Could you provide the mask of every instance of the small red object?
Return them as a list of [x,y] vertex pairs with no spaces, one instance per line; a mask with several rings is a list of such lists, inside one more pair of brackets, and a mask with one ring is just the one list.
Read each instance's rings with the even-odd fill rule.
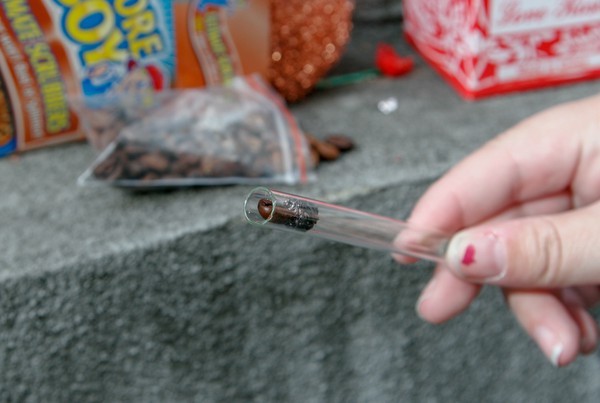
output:
[[467,266],[473,264],[475,261],[475,247],[471,244],[467,246],[465,253],[462,260],[462,264],[466,265]]
[[391,77],[397,77],[405,74],[411,71],[414,66],[414,60],[410,57],[401,57],[392,46],[388,44],[383,43],[378,45],[376,52],[376,65],[383,75]]

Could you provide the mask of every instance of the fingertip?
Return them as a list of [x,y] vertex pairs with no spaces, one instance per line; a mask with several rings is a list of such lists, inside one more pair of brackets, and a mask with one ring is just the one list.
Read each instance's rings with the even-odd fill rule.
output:
[[582,334],[577,322],[562,300],[551,291],[510,289],[506,291],[507,302],[522,326],[536,343],[547,358],[554,366],[559,367],[565,366],[575,361],[580,352]]
[[468,229],[455,234],[450,241],[446,254],[446,261],[449,268],[458,276],[467,280],[482,283],[486,282],[493,283],[503,279],[507,273],[505,235],[497,232],[494,228],[482,227],[480,228]]
[[549,361],[556,367],[562,367],[571,363],[577,358],[579,351],[579,341],[577,335],[573,334],[574,332],[565,331],[562,329],[557,329],[547,324],[539,324],[533,331],[533,338]]
[[411,264],[415,263],[419,260],[418,259],[410,256],[394,253],[393,255],[392,253],[392,258],[397,262],[401,264]]
[[586,321],[586,328],[582,335],[580,345],[580,352],[585,355],[591,354],[597,350],[600,335],[599,334],[598,325],[591,316],[592,315],[587,314]]
[[480,289],[480,286],[462,281],[456,277],[444,267],[439,266],[436,270],[432,279],[423,290],[416,304],[416,312],[422,319],[430,323],[436,324],[440,324],[456,316],[464,311],[476,297]]
[[585,298],[582,294],[586,290],[570,288],[566,288],[561,291],[560,295],[561,299],[569,311],[573,319],[578,325],[580,333],[580,353],[585,354],[590,354],[596,350],[599,340],[599,331],[597,322],[587,310],[587,302]]
[[560,354],[556,356],[551,358],[551,359],[556,361],[552,363],[557,367],[563,367],[567,366],[575,361],[578,357],[580,353],[580,343],[578,335],[572,334],[568,336],[561,336],[565,339],[562,343],[561,347]]
[[435,309],[435,303],[431,304],[432,300],[435,301],[435,298],[431,299],[434,295],[437,281],[434,277],[424,289],[421,294],[417,301],[415,309],[419,317],[423,320],[430,323],[434,324],[438,324],[442,323],[447,319],[445,315],[440,315],[439,311]]

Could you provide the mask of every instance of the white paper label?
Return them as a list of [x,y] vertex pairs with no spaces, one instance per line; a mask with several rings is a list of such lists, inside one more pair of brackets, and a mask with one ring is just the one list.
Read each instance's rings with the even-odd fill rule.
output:
[[600,21],[600,0],[490,0],[490,31],[492,35],[520,32],[537,29],[558,28],[566,26]]

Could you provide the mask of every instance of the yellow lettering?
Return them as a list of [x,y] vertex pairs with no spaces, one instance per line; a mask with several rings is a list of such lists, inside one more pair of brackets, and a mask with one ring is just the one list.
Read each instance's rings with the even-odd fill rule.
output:
[[69,127],[69,115],[70,115],[66,98],[66,90],[64,84],[61,79],[57,62],[47,43],[43,42],[39,42],[25,47],[25,49],[39,85],[47,131],[50,133],[57,133]]
[[37,25],[35,21],[31,15],[27,14],[22,16],[17,17],[12,20],[12,24],[15,31],[19,40],[24,41],[43,37],[39,25]]
[[49,53],[48,45],[43,42],[38,42],[26,47],[26,51],[30,58],[30,60],[36,71],[38,70],[38,65],[41,63],[48,62]]
[[144,55],[147,55],[152,53],[157,52],[163,49],[163,43],[159,35],[152,35],[136,41],[130,44],[130,49],[135,58],[139,58]]
[[4,1],[5,12],[10,21],[19,41],[25,41],[43,37],[42,36],[41,30],[31,13],[30,7],[21,0],[15,1]]
[[226,83],[230,82],[233,79],[234,75],[234,70],[231,62],[227,56],[223,56],[225,57],[219,57],[218,62],[220,69],[223,81]]
[[5,11],[7,16],[12,19],[16,16],[22,15],[30,12],[30,10],[27,4],[22,0],[13,0],[11,1],[5,1],[4,3],[6,11]]
[[69,128],[69,123],[68,116],[63,112],[52,112],[48,117],[49,123],[48,121],[48,126],[50,133],[56,133],[63,130]]
[[153,32],[156,28],[155,14],[150,10],[147,11],[123,21],[122,26],[127,32],[127,38],[131,52],[136,58],[139,58],[152,53],[159,51],[163,49],[163,44],[159,34],[154,34],[138,39],[144,35]]
[[93,65],[105,60],[117,61],[118,62],[128,60],[128,54],[127,50],[117,48],[124,39],[122,33],[118,30],[114,30],[104,42],[96,48],[88,51],[83,55],[86,65]]
[[235,73],[233,65],[230,56],[228,55],[227,48],[220,31],[218,16],[216,13],[209,13],[206,17],[206,33],[209,45],[215,55],[223,81],[228,82],[234,77]]
[[134,40],[143,34],[149,33],[153,31],[156,27],[154,15],[150,10],[135,16],[127,19],[123,21],[122,26],[127,32],[127,37],[130,42]]
[[45,43],[36,43],[36,44],[28,48],[27,52],[28,52],[31,64],[35,71],[38,83],[43,84],[59,77],[58,68],[56,62],[48,47]]
[[[110,5],[104,0],[100,1],[90,1],[79,3],[69,10],[66,17],[66,31],[72,36],[75,41],[86,44],[91,44],[99,42],[106,38],[113,29],[115,25],[115,17]],[[95,26],[91,27],[82,27],[82,22],[87,18],[96,14],[101,14],[101,22]]]
[[205,27],[204,21],[204,17],[203,19],[202,15],[198,15],[195,20],[195,27],[196,31],[200,32],[205,30],[204,25]]
[[66,100],[64,87],[62,82],[55,82],[42,86],[41,91],[45,109],[46,126],[49,133],[55,133],[67,128],[69,121],[69,113]]
[[61,82],[51,82],[53,83],[46,84],[43,88],[42,92],[45,96],[46,101],[50,108],[48,109],[53,109],[56,105],[61,103],[62,100],[64,100],[64,95],[62,92],[63,87]]
[[116,0],[114,4],[115,10],[121,15],[125,17],[132,16],[144,10],[147,6],[147,0],[138,0],[133,4],[129,5],[125,4],[128,3],[128,0]]
[[207,28],[207,34],[210,45],[214,52],[218,54],[226,52],[225,44],[223,42],[219,28],[219,24],[218,17],[217,13],[211,13],[206,16]]

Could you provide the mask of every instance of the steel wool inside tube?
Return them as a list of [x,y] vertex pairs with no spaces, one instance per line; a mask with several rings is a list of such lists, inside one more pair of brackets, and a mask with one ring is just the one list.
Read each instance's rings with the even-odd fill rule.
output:
[[433,230],[420,229],[406,222],[315,200],[270,189],[259,187],[251,191],[244,203],[245,216],[250,223],[274,229],[284,230],[309,235],[353,245],[397,253],[434,261],[442,261],[450,238],[449,234]]

